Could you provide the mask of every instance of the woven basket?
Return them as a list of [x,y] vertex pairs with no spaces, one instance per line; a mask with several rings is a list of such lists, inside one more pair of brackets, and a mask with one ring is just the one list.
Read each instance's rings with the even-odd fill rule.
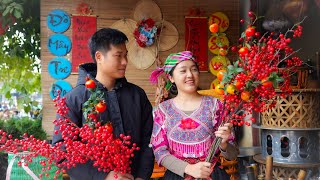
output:
[[303,90],[294,90],[292,94],[285,98],[278,97],[277,102],[275,107],[264,112],[261,115],[262,126],[266,127],[287,128],[320,128],[320,120],[319,122],[320,114],[320,90],[316,89],[310,90],[305,89]]
[[[271,179],[280,180],[287,180],[290,178],[297,179],[298,175],[300,170],[303,170],[307,172],[311,171],[313,174],[317,174],[317,168],[301,168],[283,167],[279,167],[273,166],[272,171],[273,178]],[[266,167],[266,165],[264,164],[259,164],[259,176],[265,177]]]
[[[8,167],[7,174],[9,173],[10,175],[10,180],[34,180],[31,175],[29,175],[25,169],[17,164],[21,157],[26,155],[29,153],[27,152],[23,152],[15,154],[9,153],[8,156],[8,162],[9,166]],[[39,179],[39,174],[43,174],[43,176],[40,180],[51,180],[55,176],[55,172],[59,169],[55,166],[51,165],[51,170],[50,170],[43,172],[42,171],[43,166],[39,164],[41,160],[46,160],[46,158],[41,156],[37,156],[39,157],[32,158],[32,163],[28,163],[27,169],[28,167],[36,177],[35,179]],[[9,168],[11,160],[13,163],[11,170]],[[62,175],[60,174],[57,179],[63,180],[62,179]],[[44,174],[46,173],[50,174],[47,178]],[[8,171],[12,171],[10,172],[8,172]]]

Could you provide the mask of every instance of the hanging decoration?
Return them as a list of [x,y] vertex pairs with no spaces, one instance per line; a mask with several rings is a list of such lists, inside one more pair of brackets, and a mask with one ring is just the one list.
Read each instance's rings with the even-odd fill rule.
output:
[[133,19],[122,19],[118,21],[111,25],[111,27],[119,30],[125,33],[129,40],[127,44],[128,52],[128,60],[138,69],[144,70],[152,66],[158,57],[160,51],[166,51],[174,47],[177,43],[179,39],[178,31],[175,26],[171,23],[163,19],[161,11],[158,5],[152,0],[142,0],[137,3],[134,12]]
[[96,16],[74,16],[76,15],[72,16],[72,43],[75,44],[72,48],[72,72],[77,74],[78,70],[78,66],[83,63],[90,61],[93,58],[91,58],[88,46],[88,41],[91,36],[96,32],[97,26]]
[[64,11],[59,9],[55,9],[55,10],[50,11],[47,17],[47,25],[49,29],[56,33],[62,33],[66,31],[70,26],[71,22],[70,21],[70,17],[68,13]]
[[211,36],[208,42],[208,46],[211,53],[212,52],[214,54],[219,55],[220,53],[220,48],[227,49],[228,49],[229,45],[229,41],[227,37],[224,35],[220,35],[218,36],[215,35]]
[[64,79],[68,77],[70,75],[71,71],[71,62],[65,58],[57,57],[58,58],[53,58],[48,64],[48,71],[51,77],[55,78],[56,79]]
[[68,82],[64,80],[59,80],[55,82],[51,85],[50,92],[50,96],[53,100],[54,99],[59,95],[62,97],[68,92],[72,89],[72,87],[69,82]]
[[205,15],[205,11],[201,8],[195,7],[191,7],[190,9],[189,7],[188,14],[187,16],[194,17],[204,17]]
[[208,32],[207,23],[207,18],[205,17],[186,17],[185,20],[185,49],[192,52],[197,60],[198,60],[198,63],[200,71],[208,71],[208,65],[207,58],[208,60],[207,47],[207,36]]
[[83,15],[87,15],[87,16],[92,14],[93,11],[91,7],[86,3],[79,3],[76,10],[78,14]]
[[209,65],[209,69],[212,74],[216,76],[218,71],[219,71],[220,67],[225,67],[230,64],[230,63],[229,59],[225,56],[214,56],[210,61]]
[[216,23],[219,25],[219,32],[224,32],[228,29],[229,25],[229,19],[226,14],[225,14],[221,12],[217,12],[213,13],[209,18],[209,22],[208,20],[209,25]]
[[139,46],[142,47],[150,46],[154,44],[157,31],[157,28],[153,19],[149,18],[141,20],[137,23],[137,27],[134,31],[134,34],[133,32],[136,41]]
[[71,42],[69,37],[63,34],[54,34],[49,37],[47,46],[49,50],[53,55],[58,56],[64,56],[70,52],[71,48]]

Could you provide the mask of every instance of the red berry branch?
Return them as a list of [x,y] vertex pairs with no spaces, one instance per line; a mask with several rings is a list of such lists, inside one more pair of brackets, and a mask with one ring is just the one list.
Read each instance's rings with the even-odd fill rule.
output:
[[[215,88],[216,93],[223,95],[222,122],[220,126],[230,122],[239,126],[245,125],[250,126],[251,122],[244,120],[247,116],[252,115],[253,111],[259,112],[263,112],[275,105],[276,99],[276,91],[280,91],[281,96],[285,96],[291,93],[290,84],[290,76],[298,67],[302,65],[302,60],[294,55],[297,51],[295,51],[290,47],[291,39],[290,37],[295,38],[300,37],[302,33],[302,29],[301,22],[295,25],[284,34],[277,35],[275,32],[266,33],[262,37],[253,25],[258,18],[253,12],[249,12],[250,22],[246,30],[242,34],[239,40],[240,44],[231,48],[232,51],[237,51],[236,48],[238,48],[238,59],[233,63],[225,67],[219,64],[215,66],[216,70],[220,69],[217,74],[217,77],[220,82]],[[216,138],[205,161],[210,163],[221,142],[221,138]],[[255,119],[251,117],[250,121],[255,122]],[[244,23],[244,20],[239,21]]]
[[121,134],[119,138],[116,138],[113,134],[113,128],[111,123],[102,124],[98,118],[100,113],[106,110],[106,105],[103,100],[103,93],[97,87],[93,80],[88,80],[86,83],[86,87],[91,91],[91,95],[87,102],[84,105],[83,111],[87,118],[87,122],[82,127],[78,127],[68,116],[69,109],[66,105],[66,98],[61,98],[59,94],[54,100],[60,118],[54,120],[54,125],[59,126],[59,130],[55,130],[55,134],[61,133],[63,141],[57,143],[53,146],[45,141],[40,141],[32,136],[24,135],[22,139],[12,139],[12,136],[0,130],[0,151],[16,153],[24,151],[30,152],[26,156],[22,156],[17,165],[22,165],[23,162],[26,167],[30,163],[32,163],[32,159],[38,156],[42,156],[46,158],[46,161],[41,161],[40,163],[43,167],[43,173],[38,177],[49,176],[49,174],[45,172],[51,169],[51,165],[55,165],[60,169],[56,171],[54,178],[55,180],[59,174],[79,164],[83,164],[90,160],[93,161],[95,167],[97,167],[99,171],[107,172],[112,171],[123,173],[130,173],[131,169],[130,167],[131,159],[134,155],[134,151],[139,150],[139,148],[135,143],[131,143],[131,137]]

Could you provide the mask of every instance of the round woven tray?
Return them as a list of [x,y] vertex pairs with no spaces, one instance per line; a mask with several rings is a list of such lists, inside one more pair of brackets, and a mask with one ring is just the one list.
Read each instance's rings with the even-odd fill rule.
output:
[[178,31],[175,26],[171,23],[167,21],[163,20],[160,28],[161,28],[161,31],[159,39],[160,40],[159,49],[161,51],[166,51],[174,47],[177,43],[179,39],[179,35]]
[[135,8],[133,18],[134,16],[134,20],[139,21],[143,19],[150,18],[151,18],[156,21],[161,21],[162,19],[162,14],[160,8],[154,1],[150,0],[142,0],[138,2]]
[[155,62],[156,58],[155,45],[148,47],[141,48],[141,47],[136,44],[138,43],[132,42],[134,43],[129,43],[127,47],[128,47],[128,58],[129,62],[133,64],[137,69],[139,69],[143,70],[148,68]]
[[123,19],[119,20],[112,24],[110,27],[121,31],[128,37],[129,41],[129,42],[134,41],[134,38],[133,33],[136,27],[137,22],[131,19]]

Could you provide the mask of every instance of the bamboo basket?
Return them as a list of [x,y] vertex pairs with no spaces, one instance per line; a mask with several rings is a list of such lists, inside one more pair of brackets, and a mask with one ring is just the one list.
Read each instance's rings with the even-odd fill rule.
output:
[[291,95],[285,98],[277,97],[276,106],[273,108],[261,113],[261,122],[263,127],[289,128],[320,128],[320,120],[319,122],[320,114],[320,89],[295,89]]

